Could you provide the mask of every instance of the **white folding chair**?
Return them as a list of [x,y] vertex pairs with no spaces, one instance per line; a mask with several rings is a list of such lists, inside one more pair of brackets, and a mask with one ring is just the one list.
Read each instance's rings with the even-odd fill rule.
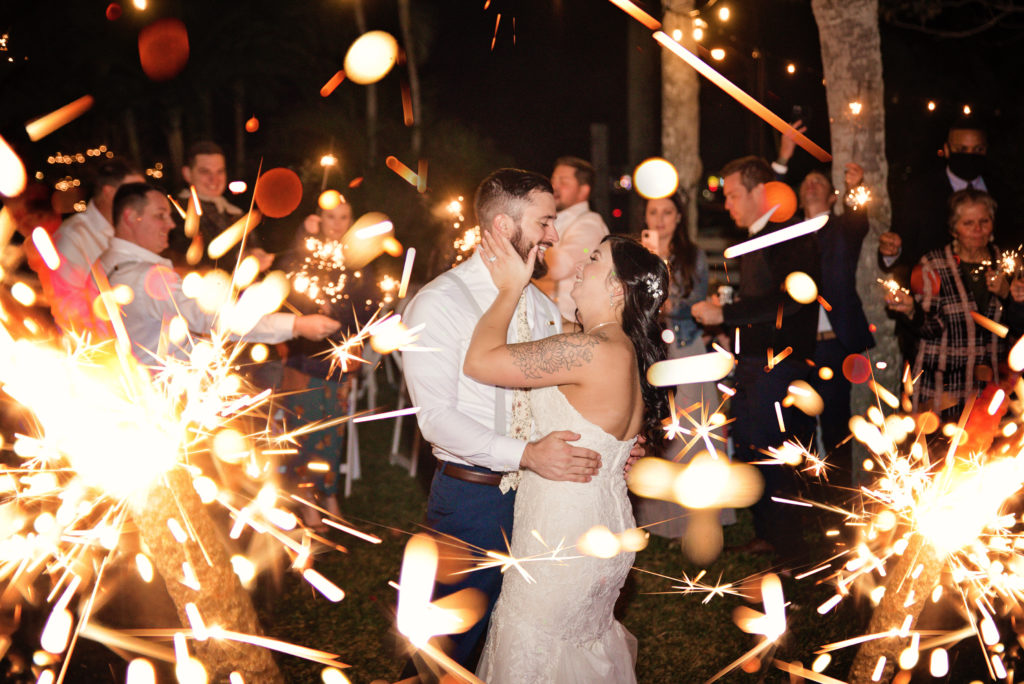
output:
[[[404,416],[400,415],[395,418],[389,459],[389,464],[398,464],[407,469],[411,477],[415,477],[417,473],[419,448],[420,444],[420,434],[418,427],[414,429],[413,441],[408,456],[400,450]],[[407,406],[408,394],[402,364],[401,355],[393,354],[388,357],[395,366],[401,379],[397,391],[397,403],[396,410],[401,410]]]

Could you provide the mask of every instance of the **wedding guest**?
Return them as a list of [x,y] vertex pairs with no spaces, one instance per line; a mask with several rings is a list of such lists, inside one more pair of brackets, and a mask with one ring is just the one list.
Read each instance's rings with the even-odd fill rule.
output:
[[[827,215],[829,220],[817,233],[821,259],[821,278],[819,294],[830,306],[820,306],[814,360],[817,369],[829,368],[832,374],[811,373],[810,383],[823,400],[824,408],[818,419],[828,463],[835,467],[830,471],[829,480],[835,485],[846,488],[852,486],[853,458],[848,426],[851,415],[851,384],[841,370],[845,359],[851,354],[862,352],[875,345],[856,287],[856,274],[862,245],[869,228],[866,210],[854,202],[846,202],[842,215],[834,213],[837,194],[828,175],[812,170],[799,185],[799,200],[805,218]],[[863,183],[863,169],[855,163],[846,163],[844,170],[846,193]]]
[[[181,279],[173,269],[170,260],[160,256],[168,247],[168,235],[174,226],[171,216],[171,207],[166,195],[154,186],[144,183],[125,183],[114,196],[112,216],[115,222],[115,235],[99,261],[112,286],[124,284],[131,288],[134,299],[121,307],[124,324],[137,359],[146,365],[159,365],[165,357],[183,358],[188,352],[189,343],[170,340],[167,334],[168,322],[178,316],[184,319],[190,332],[207,336],[218,323],[217,315],[203,310],[195,299],[185,296],[181,288]],[[277,343],[298,336],[321,340],[338,329],[339,324],[328,317],[317,314],[298,316],[288,313],[271,313],[260,318],[253,328],[242,337],[245,341]]]
[[[202,247],[200,259],[189,265],[204,268],[215,267],[219,261],[223,269],[231,270],[238,259],[238,249],[233,249],[218,260],[211,259],[207,251],[210,241],[243,216],[244,211],[223,196],[227,187],[226,159],[222,147],[211,141],[198,141],[189,147],[185,166],[181,170],[183,180],[187,184],[195,187],[202,211],[199,222],[197,239]],[[246,238],[245,254],[256,256],[262,271],[270,267],[274,257],[262,248],[256,231],[251,231]],[[185,255],[190,244],[189,239],[175,235],[175,252]],[[191,198],[190,187],[185,187],[177,196],[183,208]]]
[[914,411],[935,411],[943,421],[959,421],[968,400],[979,395],[985,384],[1000,381],[1000,362],[1005,356],[1007,341],[979,324],[971,314],[978,313],[991,320],[1020,330],[1023,308],[1011,295],[1011,284],[998,266],[1001,250],[992,240],[997,203],[986,193],[970,188],[955,192],[950,198],[948,226],[953,239],[944,246],[927,253],[919,260],[921,291],[913,296],[899,291],[888,294],[886,303],[918,337],[917,352],[912,372],[915,379],[912,398]]
[[559,237],[557,243],[548,248],[545,258],[548,268],[547,276],[538,280],[537,286],[556,302],[563,318],[575,322],[575,305],[569,294],[574,282],[575,267],[609,232],[599,213],[590,210],[588,202],[595,179],[595,170],[588,161],[575,157],[567,156],[556,160],[551,180],[557,213],[555,227]]
[[[644,229],[641,234],[641,241],[667,264],[669,277],[668,297],[662,309],[665,329],[672,331],[672,338],[667,345],[667,358],[681,358],[707,353],[702,330],[689,312],[692,305],[707,298],[709,278],[708,264],[705,254],[690,238],[687,219],[686,202],[678,191],[665,198],[646,200],[644,212]],[[687,525],[687,511],[675,503],[656,499],[641,498],[637,501],[636,514],[638,523],[654,534],[676,540],[683,539]],[[677,411],[689,409],[698,422],[718,408],[718,397],[714,382],[679,384],[675,391],[675,403]],[[664,457],[675,461],[687,461],[698,451],[706,448],[702,443],[694,447],[693,453],[680,454],[686,438],[678,437],[668,443]]]
[[62,222],[54,237],[54,245],[61,258],[60,267],[50,275],[54,293],[51,299],[51,311],[55,321],[65,331],[90,332],[102,334],[110,333],[106,322],[96,318],[93,308],[93,300],[99,293],[97,287],[90,287],[91,281],[90,270],[94,263],[107,248],[114,233],[112,206],[116,190],[125,182],[144,182],[144,177],[124,160],[115,158],[102,161],[94,170],[93,193],[83,212],[73,214]]
[[[783,285],[788,274],[802,270],[819,283],[820,257],[815,236],[803,236],[743,255],[740,259],[740,283],[734,303],[722,305],[716,296],[692,306],[691,312],[698,324],[721,325],[739,330],[734,396],[730,400],[735,458],[746,462],[761,463],[768,448],[780,446],[784,441],[795,439],[804,445],[812,443],[813,422],[797,408],[781,406],[791,382],[809,377],[808,359],[813,359],[819,304],[800,304],[787,294]],[[765,482],[762,497],[751,507],[756,538],[738,550],[754,553],[777,553],[783,560],[799,562],[806,553],[797,507],[775,501],[773,497],[792,498],[798,489],[795,475],[789,467],[774,465],[758,465]],[[722,172],[726,207],[737,226],[762,236],[776,231],[787,224],[758,221],[770,209],[764,185],[775,178],[766,161],[756,157],[744,157],[728,163]]]
[[[353,206],[343,199],[338,205],[309,217],[297,231],[292,250],[278,261],[293,283],[304,282],[306,287],[294,285],[289,300],[292,309],[305,313],[322,313],[339,322],[343,333],[353,334],[373,316],[379,296],[370,265],[355,273],[345,269],[343,261],[325,256],[341,253],[341,240],[353,223]],[[301,339],[289,341],[285,362],[283,388],[287,393],[285,403],[296,419],[309,423],[347,414],[355,370],[338,367],[329,357],[332,346],[329,342]],[[339,514],[337,494],[346,425],[341,424],[300,437],[295,464],[307,482],[313,486],[316,500],[332,514]],[[303,507],[307,525],[323,531],[326,527],[313,508]],[[311,462],[320,467],[309,468]]]

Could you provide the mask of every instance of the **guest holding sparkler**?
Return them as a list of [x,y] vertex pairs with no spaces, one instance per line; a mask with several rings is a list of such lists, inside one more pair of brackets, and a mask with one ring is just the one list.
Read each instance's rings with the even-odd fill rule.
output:
[[806,219],[826,214],[830,219],[817,233],[823,277],[820,286],[820,294],[829,305],[828,309],[820,306],[814,360],[817,369],[829,368],[832,374],[812,373],[809,382],[822,398],[824,409],[818,418],[828,461],[835,469],[830,477],[833,484],[843,487],[852,487],[853,458],[848,424],[851,417],[851,383],[840,370],[845,359],[851,354],[862,352],[875,345],[856,287],[856,272],[863,242],[869,230],[867,214],[863,205],[853,200],[853,191],[861,186],[864,174],[862,169],[857,163],[846,163],[844,170],[846,197],[844,213],[833,213],[838,195],[829,177],[820,171],[809,172],[800,185],[798,195]]
[[[957,421],[970,399],[978,396],[986,383],[1000,381],[1000,362],[1006,350],[1005,338],[992,333],[1001,325],[1019,328],[1023,309],[1011,296],[1009,277],[998,266],[1001,253],[992,240],[997,203],[989,194],[972,188],[954,192],[949,201],[949,226],[954,239],[944,247],[927,252],[918,263],[919,278],[912,276],[913,283],[921,282],[913,296],[901,291],[891,291],[886,298],[888,308],[900,315],[903,324],[916,335],[918,342],[913,368],[914,386],[912,399],[914,411],[934,410],[943,421]],[[1024,297],[1024,290],[1018,284],[1017,291]]]
[[[804,445],[810,444],[814,432],[812,420],[796,408],[781,406],[792,381],[808,379],[809,369],[806,360],[813,358],[818,318],[818,303],[801,304],[788,295],[783,285],[790,272],[803,271],[819,283],[820,256],[815,236],[804,236],[740,256],[740,284],[735,302],[723,305],[715,296],[690,308],[697,323],[737,328],[738,345],[735,375],[736,392],[729,405],[734,420],[732,435],[737,459],[750,463],[764,462],[764,452],[794,438]],[[799,488],[794,472],[783,465],[759,465],[765,484],[761,499],[751,507],[756,537],[738,550],[753,553],[777,553],[784,560],[801,561],[806,553],[797,507],[776,500],[792,498]],[[763,236],[785,227],[783,223],[767,224],[767,213],[772,209],[765,186],[775,178],[767,162],[757,157],[744,157],[728,163],[722,172],[726,207],[737,226]]]
[[[353,206],[342,197],[339,203],[308,217],[297,231],[293,249],[281,260],[294,286],[289,301],[296,310],[306,313],[320,313],[340,322],[343,332],[352,333],[370,318],[377,307],[378,296],[372,275],[366,268],[354,273],[345,270],[341,239],[353,224]],[[354,374],[351,369],[334,369],[328,356],[331,346],[329,342],[296,339],[289,343],[285,366],[283,387],[288,393],[287,406],[303,424],[347,414]],[[336,497],[344,438],[344,424],[305,435],[299,445],[299,456],[295,462],[307,475],[321,505],[336,516],[339,512]],[[313,508],[302,507],[307,524],[321,530],[326,528]]]
[[[202,213],[199,217],[198,232],[194,239],[200,241],[202,248],[199,261],[189,265],[204,267],[214,267],[218,261],[210,259],[206,250],[210,242],[244,214],[243,210],[226,199],[223,194],[227,188],[226,160],[222,147],[211,141],[198,141],[189,147],[186,164],[181,171],[185,183],[194,188],[198,197]],[[274,256],[263,250],[259,243],[257,233],[253,230],[246,237],[246,254],[256,256],[261,270],[269,269]],[[238,260],[238,249],[233,249],[220,259],[222,267],[230,269]],[[182,206],[186,206],[192,196],[190,187],[185,187],[178,196]],[[188,241],[173,245],[176,256],[184,256],[189,246]],[[185,239],[176,233],[176,241]]]
[[[677,192],[665,198],[646,200],[644,214],[645,227],[641,234],[641,242],[668,265],[669,289],[662,311],[665,327],[673,333],[667,344],[667,358],[681,358],[706,353],[703,331],[690,314],[691,306],[707,298],[709,279],[708,263],[704,253],[690,238],[687,216],[687,204],[682,194]],[[656,499],[640,498],[636,505],[637,522],[656,535],[679,540],[686,532],[686,510],[674,503]],[[676,387],[675,396],[677,410],[691,409],[698,421],[703,411],[709,413],[717,409],[717,393],[713,382],[683,384]],[[679,454],[684,442],[679,438],[669,443],[665,457],[674,460],[688,461],[692,454]]]
[[[181,279],[171,267],[171,261],[160,256],[168,247],[168,234],[174,226],[170,205],[165,194],[154,186],[144,183],[126,183],[119,188],[114,198],[112,215],[115,222],[115,235],[99,261],[112,286],[127,285],[133,292],[133,299],[121,307],[124,324],[136,356],[142,363],[158,365],[168,358],[183,358],[188,352],[190,340],[174,340],[169,333],[170,321],[178,317],[184,320],[190,332],[208,336],[219,324],[218,314],[205,312],[196,300],[183,294]],[[299,316],[287,313],[271,313],[260,318],[243,337],[247,341],[276,343],[298,336],[321,340],[341,327],[336,321],[318,314]]]

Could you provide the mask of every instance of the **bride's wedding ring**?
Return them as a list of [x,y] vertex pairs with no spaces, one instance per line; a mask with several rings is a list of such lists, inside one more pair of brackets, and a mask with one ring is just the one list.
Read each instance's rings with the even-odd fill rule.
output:
[[489,256],[488,259],[489,262],[493,262],[496,261],[497,257],[495,256]]

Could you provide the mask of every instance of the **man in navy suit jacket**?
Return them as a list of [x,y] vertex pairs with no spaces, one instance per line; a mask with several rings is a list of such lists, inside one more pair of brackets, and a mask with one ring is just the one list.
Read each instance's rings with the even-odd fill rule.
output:
[[[856,287],[856,272],[863,242],[868,232],[868,221],[865,209],[847,202],[844,213],[837,215],[832,211],[837,199],[837,194],[829,178],[821,171],[811,171],[799,186],[799,201],[806,218],[827,214],[830,220],[817,233],[821,258],[821,272],[828,275],[822,278],[819,293],[831,308],[820,308],[814,360],[819,372],[813,375],[811,384],[824,400],[824,409],[819,419],[829,464],[836,466],[830,475],[832,483],[846,488],[852,485],[852,446],[848,438],[851,413],[850,395],[851,385],[842,372],[843,361],[851,354],[862,352],[875,345]],[[844,172],[847,192],[861,184],[864,172],[856,163],[847,163]],[[829,380],[823,379],[821,369],[827,367],[833,371]]]

